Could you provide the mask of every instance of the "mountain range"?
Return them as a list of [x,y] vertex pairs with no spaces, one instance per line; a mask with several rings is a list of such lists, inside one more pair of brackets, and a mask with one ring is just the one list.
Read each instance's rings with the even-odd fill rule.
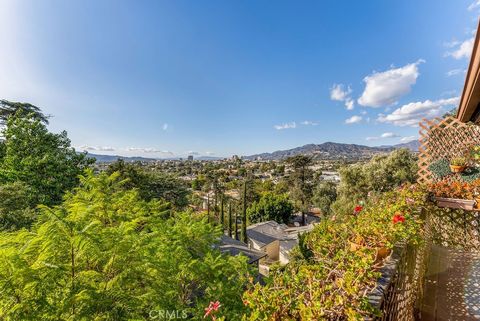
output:
[[[418,152],[419,142],[416,140],[410,142],[393,145],[387,145],[372,147],[363,145],[328,142],[320,144],[309,144],[291,149],[285,150],[281,150],[270,153],[262,153],[243,157],[244,159],[251,160],[261,159],[262,160],[278,160],[301,154],[313,156],[316,159],[366,159],[378,154],[387,153],[396,149],[406,148],[414,152]],[[116,155],[101,155],[88,153],[86,157],[95,158],[100,163],[109,163],[117,160],[122,159],[128,162],[137,162],[135,161],[147,162],[160,160],[156,158],[138,157],[128,157]],[[197,156],[194,160],[218,160],[223,158],[218,157],[204,156]],[[171,160],[176,160],[181,159],[172,157]]]
[[320,144],[309,144],[291,149],[285,150],[281,150],[270,153],[264,153],[243,157],[246,159],[253,160],[257,159],[266,160],[278,160],[297,155],[305,155],[312,156],[316,159],[366,159],[378,154],[382,154],[390,152],[396,149],[406,148],[414,152],[418,152],[419,142],[416,140],[410,142],[394,145],[372,147],[363,145],[328,142]]

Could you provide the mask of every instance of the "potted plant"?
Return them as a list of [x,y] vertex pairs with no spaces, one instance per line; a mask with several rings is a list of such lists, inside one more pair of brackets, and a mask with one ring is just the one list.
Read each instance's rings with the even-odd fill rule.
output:
[[467,159],[464,157],[456,157],[450,160],[450,168],[453,173],[460,173],[464,171],[467,167]]
[[448,179],[444,179],[444,180],[430,184],[429,189],[434,195],[434,199],[439,207],[444,207],[461,209],[468,210],[473,210],[475,205],[474,188],[471,183],[457,181]]
[[480,163],[480,145],[476,145],[471,148],[470,153],[472,158],[477,164]]

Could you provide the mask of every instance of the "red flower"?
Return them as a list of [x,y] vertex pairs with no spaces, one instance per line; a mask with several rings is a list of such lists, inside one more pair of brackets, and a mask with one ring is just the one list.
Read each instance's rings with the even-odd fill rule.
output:
[[[208,307],[206,308],[205,309],[205,313],[204,318],[205,318],[210,315],[211,315],[213,311],[218,311],[219,307],[221,306],[219,301],[213,302],[211,301]],[[212,319],[216,320],[215,319],[215,316],[212,315]]]
[[354,209],[354,214],[356,215],[360,213],[363,209],[363,206],[357,205]]
[[401,223],[405,222],[405,217],[401,214],[396,214],[394,215],[392,220],[394,224]]

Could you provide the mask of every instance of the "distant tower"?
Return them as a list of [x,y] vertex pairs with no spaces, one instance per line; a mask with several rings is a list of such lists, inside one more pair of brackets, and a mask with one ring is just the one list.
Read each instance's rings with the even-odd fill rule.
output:
[[193,161],[194,157],[193,155],[189,155],[188,157],[188,161]]

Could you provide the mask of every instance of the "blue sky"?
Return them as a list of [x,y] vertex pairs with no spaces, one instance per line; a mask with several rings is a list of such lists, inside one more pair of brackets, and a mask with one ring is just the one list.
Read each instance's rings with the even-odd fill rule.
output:
[[223,156],[251,154],[328,141],[374,145],[393,144],[417,138],[418,129],[415,125],[419,118],[437,116],[456,105],[462,89],[480,9],[480,0],[324,1],[222,1],[193,0],[147,1],[50,1],[0,0],[0,98],[33,103],[52,116],[50,127],[53,131],[67,130],[74,146],[94,153],[164,157],[192,154]]

